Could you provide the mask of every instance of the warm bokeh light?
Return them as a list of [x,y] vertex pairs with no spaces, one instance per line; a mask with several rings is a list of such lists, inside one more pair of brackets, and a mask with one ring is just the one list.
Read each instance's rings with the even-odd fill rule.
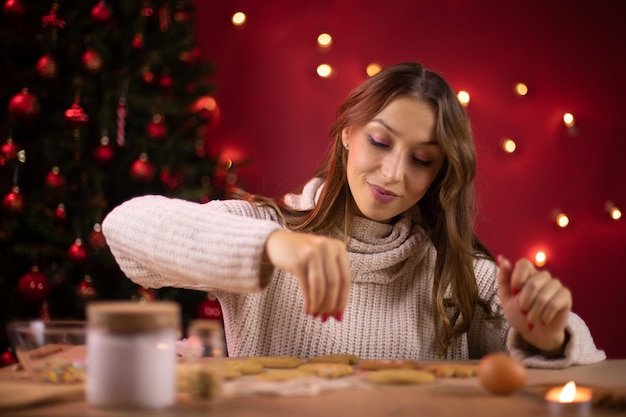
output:
[[469,104],[470,100],[470,96],[468,92],[463,90],[462,90],[457,93],[457,97],[460,103],[464,106],[470,105]]
[[327,64],[321,64],[317,67],[316,71],[318,75],[322,78],[328,78],[333,75],[333,70],[331,66]]
[[544,266],[547,262],[547,256],[545,252],[543,251],[539,251],[535,253],[534,260],[535,265],[540,266],[538,267]]
[[574,116],[570,113],[565,113],[563,116],[563,124],[564,122],[565,126],[570,127],[574,126],[575,122],[575,120]]
[[555,221],[558,226],[562,228],[564,228],[568,226],[570,221],[568,216],[566,214],[561,212],[562,213],[558,213],[555,217]]
[[505,152],[510,154],[511,153],[515,152],[517,148],[517,145],[515,141],[511,138],[504,138],[502,142],[502,148]]
[[621,218],[622,214],[619,208],[615,207],[613,207],[610,211],[609,213],[611,218],[614,220],[618,220]]
[[618,220],[622,217],[622,213],[620,209],[615,205],[613,201],[610,200],[605,203],[605,209],[609,214],[612,220]]
[[382,69],[381,65],[377,63],[370,63],[366,68],[366,72],[369,77],[371,77],[379,73]]
[[331,35],[327,33],[321,33],[317,38],[317,45],[323,48],[327,48],[331,46],[333,42],[333,39]]
[[241,12],[238,12],[234,13],[231,20],[233,25],[237,26],[241,26],[245,24],[247,17],[245,13]]
[[520,82],[516,84],[514,89],[515,89],[516,94],[520,96],[524,96],[528,94],[528,88],[526,84]]

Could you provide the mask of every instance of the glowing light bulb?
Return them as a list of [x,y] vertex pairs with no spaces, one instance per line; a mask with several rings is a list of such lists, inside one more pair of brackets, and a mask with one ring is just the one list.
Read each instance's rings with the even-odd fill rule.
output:
[[381,71],[382,69],[381,65],[377,63],[371,63],[366,67],[366,71],[367,75],[371,77],[375,75]]
[[515,152],[517,147],[516,142],[511,138],[505,138],[504,140],[503,138],[501,145],[504,152],[509,153],[509,154]]
[[244,25],[247,19],[247,17],[245,13],[241,12],[237,12],[235,13],[234,13],[231,19],[233,25],[236,26],[240,26]]
[[553,217],[554,220],[559,227],[564,228],[568,226],[570,222],[570,220],[568,216],[564,213],[559,210],[555,210]]
[[333,42],[333,39],[331,35],[327,33],[321,33],[317,38],[317,45],[323,48],[327,48],[331,46]]
[[469,105],[470,99],[470,94],[466,91],[462,90],[457,93],[457,97],[460,103],[465,107]]
[[528,88],[526,84],[520,82],[515,85],[514,89],[517,95],[522,96],[524,96],[528,94]]
[[326,64],[321,64],[317,67],[316,71],[318,75],[322,78],[327,78],[331,77],[333,73],[333,69],[330,65]]
[[535,265],[540,266],[538,267],[544,266],[547,262],[547,257],[546,253],[542,251],[537,251],[539,252],[536,252],[534,257]]
[[620,209],[610,200],[605,203],[605,209],[609,214],[610,218],[613,220],[617,220],[621,219],[622,215],[622,213]]
[[565,113],[562,119],[565,126],[567,127],[568,133],[571,137],[574,137],[578,135],[578,130],[576,124],[575,119],[572,113]]

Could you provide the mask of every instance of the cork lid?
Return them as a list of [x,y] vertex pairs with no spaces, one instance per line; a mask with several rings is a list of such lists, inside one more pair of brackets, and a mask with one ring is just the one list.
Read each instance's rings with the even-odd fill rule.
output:
[[99,329],[109,331],[113,333],[129,333],[153,331],[169,328],[173,328],[178,329],[180,324],[180,306],[174,302],[162,301],[148,302],[114,301],[112,302],[92,302],[87,305],[86,312],[88,327],[92,329]]

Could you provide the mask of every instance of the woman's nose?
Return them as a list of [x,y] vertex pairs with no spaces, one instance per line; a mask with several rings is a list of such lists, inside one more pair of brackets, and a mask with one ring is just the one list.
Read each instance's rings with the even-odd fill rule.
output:
[[391,152],[385,156],[382,162],[381,171],[382,175],[390,182],[398,182],[402,178],[405,168],[402,156],[398,153]]

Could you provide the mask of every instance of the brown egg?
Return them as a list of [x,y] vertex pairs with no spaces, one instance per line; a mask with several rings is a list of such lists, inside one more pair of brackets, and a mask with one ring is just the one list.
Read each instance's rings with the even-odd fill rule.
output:
[[527,374],[526,368],[519,361],[504,353],[500,352],[495,352],[484,356],[480,361],[477,371],[477,376],[483,387],[492,394],[501,395],[509,395],[521,389],[526,384]]

